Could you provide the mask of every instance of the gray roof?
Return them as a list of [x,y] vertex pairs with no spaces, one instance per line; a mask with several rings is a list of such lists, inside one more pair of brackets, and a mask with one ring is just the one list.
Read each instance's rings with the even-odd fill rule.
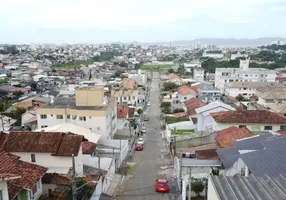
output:
[[257,151],[244,154],[240,155],[241,158],[251,172],[253,174],[258,177],[262,176],[266,174],[272,177],[276,177],[281,175],[279,174],[281,174],[286,176],[286,136],[274,136],[274,137],[267,139],[262,143],[264,147],[263,149]]
[[73,108],[79,110],[103,110],[107,107],[105,106],[76,106],[75,99],[73,98],[57,98],[53,103],[46,106],[43,108]]
[[240,155],[240,154],[236,148],[235,147],[233,148],[226,148],[218,150],[217,149],[217,153],[223,165],[226,169],[230,168],[238,159]]
[[262,134],[252,137],[250,137],[238,140],[235,143],[235,147],[239,150],[258,150],[263,148],[261,142],[268,138],[273,137],[273,134],[269,133],[260,133]]
[[221,165],[220,161],[216,160],[201,160],[193,158],[182,158],[182,167],[191,166],[211,166],[209,167],[214,166],[221,166]]
[[220,200],[233,200],[231,199],[240,200],[281,200],[286,199],[286,180],[284,176],[279,176],[275,178],[272,178],[266,175],[265,177],[257,178],[252,175],[247,177],[243,177],[236,175],[232,177],[227,177],[222,175],[220,176],[211,176],[211,180],[218,195]]

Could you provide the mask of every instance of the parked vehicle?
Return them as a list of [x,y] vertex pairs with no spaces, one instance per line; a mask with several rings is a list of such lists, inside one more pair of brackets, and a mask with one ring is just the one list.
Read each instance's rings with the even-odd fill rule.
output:
[[141,144],[136,144],[135,150],[138,151],[142,151],[143,149],[143,145]]
[[144,116],[144,121],[149,121],[149,117],[145,115]]
[[142,127],[141,129],[141,133],[146,133],[147,131],[146,127]]
[[151,106],[151,103],[149,102],[148,101],[147,106]]
[[156,180],[156,187],[155,185],[156,192],[169,192],[169,190],[168,181],[164,178],[160,178]]
[[137,144],[145,145],[144,144],[144,138],[140,137],[139,139],[138,137]]

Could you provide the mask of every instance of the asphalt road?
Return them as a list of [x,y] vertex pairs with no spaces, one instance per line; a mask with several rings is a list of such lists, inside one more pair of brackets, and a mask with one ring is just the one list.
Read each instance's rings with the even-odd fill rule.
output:
[[[145,142],[144,149],[142,152],[136,151],[132,159],[134,166],[130,176],[125,178],[127,179],[124,182],[122,191],[118,194],[117,199],[131,200],[164,200],[169,199],[169,194],[160,193],[156,193],[155,188],[155,182],[158,177],[165,177],[159,173],[161,173],[160,167],[165,165],[161,158],[161,153],[162,139],[161,134],[159,129],[160,125],[160,106],[159,97],[160,93],[158,84],[159,84],[159,73],[154,73],[149,100],[151,102],[151,106],[148,107],[145,112],[149,118],[149,122],[144,122],[144,126],[147,128],[147,132],[144,136]],[[154,128],[156,124],[157,129]]]

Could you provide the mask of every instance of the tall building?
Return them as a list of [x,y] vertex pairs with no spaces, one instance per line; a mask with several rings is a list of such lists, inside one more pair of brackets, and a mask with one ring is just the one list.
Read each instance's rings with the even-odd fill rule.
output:
[[116,101],[112,98],[107,98],[104,94],[104,87],[84,87],[82,88],[77,88],[76,91],[75,98],[59,98],[52,102],[48,105],[44,107],[37,110],[38,129],[65,123],[70,123],[78,125],[87,128],[96,133],[100,134],[104,138],[112,138],[117,130],[117,114]]
[[224,93],[225,88],[225,84],[236,82],[275,82],[275,78],[277,77],[277,73],[275,70],[271,70],[263,68],[249,68],[249,60],[241,60],[240,63],[240,67],[238,68],[217,68],[215,72],[215,87],[219,88],[222,94],[223,93]]

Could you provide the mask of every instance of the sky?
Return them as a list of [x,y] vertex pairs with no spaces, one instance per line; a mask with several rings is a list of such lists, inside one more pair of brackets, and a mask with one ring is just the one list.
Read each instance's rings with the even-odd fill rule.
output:
[[130,42],[134,41],[143,42],[162,42],[184,40],[189,40],[199,38],[248,38],[271,37],[286,37],[286,28],[285,24],[286,14],[286,0],[0,0],[0,43],[11,43],[15,44],[24,43],[93,43],[114,42],[118,41],[125,42]]

